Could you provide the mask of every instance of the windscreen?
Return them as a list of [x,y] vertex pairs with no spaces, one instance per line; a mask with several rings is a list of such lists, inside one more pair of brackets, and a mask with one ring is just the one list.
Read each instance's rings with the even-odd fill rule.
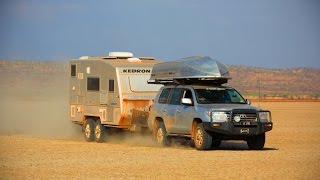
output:
[[205,88],[201,89],[195,89],[196,94],[197,98],[197,102],[200,104],[207,104],[220,103],[233,104],[231,103],[240,104],[245,104],[245,100],[244,99],[235,89],[227,88]]

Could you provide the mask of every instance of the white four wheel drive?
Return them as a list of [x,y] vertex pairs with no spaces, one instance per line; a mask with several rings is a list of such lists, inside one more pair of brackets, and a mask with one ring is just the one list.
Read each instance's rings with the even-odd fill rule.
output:
[[163,84],[164,86],[160,90],[151,106],[148,121],[148,125],[154,136],[157,142],[163,145],[169,145],[172,138],[177,137],[183,137],[193,139],[195,146],[198,150],[205,150],[219,147],[222,140],[243,140],[247,142],[249,149],[258,150],[263,149],[265,142],[265,133],[272,129],[271,115],[270,111],[264,110],[251,106],[249,100],[244,99],[238,91],[233,88],[221,85],[230,79],[228,68],[224,65],[213,58],[202,56],[196,56],[174,61],[161,63],[154,65],[149,84]]

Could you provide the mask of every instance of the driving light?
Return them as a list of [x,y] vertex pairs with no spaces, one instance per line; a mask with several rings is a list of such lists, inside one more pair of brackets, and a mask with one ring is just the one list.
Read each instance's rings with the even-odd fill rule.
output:
[[259,112],[259,116],[260,122],[271,122],[271,117],[270,112]]

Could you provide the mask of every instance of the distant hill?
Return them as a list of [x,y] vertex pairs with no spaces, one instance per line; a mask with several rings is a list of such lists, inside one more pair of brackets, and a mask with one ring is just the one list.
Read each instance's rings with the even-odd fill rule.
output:
[[[251,98],[258,98],[259,94],[262,99],[320,99],[320,69],[310,68],[272,69],[242,66],[228,65],[232,78],[227,85],[234,87],[240,91],[245,96]],[[68,90],[69,67],[67,62],[39,61],[12,61],[0,60],[0,92],[10,94],[15,93],[19,93],[25,96],[47,96],[47,91],[50,91],[52,96],[57,95],[56,91],[67,94]]]
[[0,92],[2,96],[10,96],[19,97],[26,98],[24,97],[40,98],[55,97],[63,95],[65,96],[68,92],[68,82],[68,64],[64,62],[31,61],[8,61],[0,60]]
[[247,96],[252,96],[256,97],[259,96],[259,88],[260,90],[260,98],[274,98],[297,99],[320,99],[320,69],[310,68],[301,68],[279,69],[272,69],[251,67],[241,66],[229,66],[230,72],[233,79],[229,81],[229,85],[235,87],[242,92]]

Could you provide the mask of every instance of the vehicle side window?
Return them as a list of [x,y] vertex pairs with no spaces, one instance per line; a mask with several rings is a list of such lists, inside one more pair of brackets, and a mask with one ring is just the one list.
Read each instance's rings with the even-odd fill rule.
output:
[[191,90],[186,89],[184,92],[183,97],[183,98],[187,98],[191,99],[192,103],[193,102],[193,98]]
[[170,98],[169,104],[175,105],[179,105],[181,101],[182,96],[184,92],[184,89],[176,88],[175,90],[174,88],[172,94]]
[[166,103],[171,89],[169,88],[165,89],[163,89],[159,97],[158,103],[166,104],[164,103]]
[[190,90],[186,90],[185,89],[183,98],[190,98],[192,100],[193,99],[192,92]]

